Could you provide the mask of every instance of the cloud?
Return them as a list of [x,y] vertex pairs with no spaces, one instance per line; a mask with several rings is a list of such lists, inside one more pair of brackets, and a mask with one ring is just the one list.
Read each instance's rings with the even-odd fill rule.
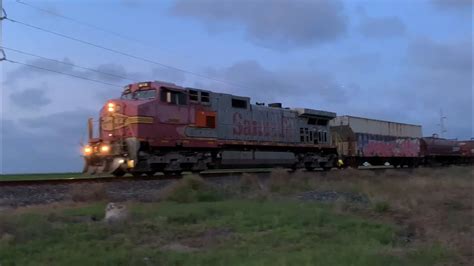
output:
[[466,10],[464,9],[470,10],[472,7],[473,1],[471,0],[432,0],[432,3],[438,8],[442,10]]
[[153,80],[158,80],[167,82],[171,82],[177,84],[183,84],[186,79],[186,77],[185,73],[167,68],[154,68],[152,71]]
[[1,120],[2,126],[1,159],[1,172],[6,173],[60,172],[81,171],[83,161],[80,155],[80,147],[79,143],[82,137],[85,141],[86,129],[86,119],[95,112],[81,109],[82,110],[63,112],[15,121],[5,119]]
[[377,53],[356,53],[342,57],[342,61],[343,67],[351,70],[349,71],[368,73],[365,71],[372,71],[377,70],[382,62],[382,56]]
[[42,88],[32,88],[26,89],[22,91],[16,91],[10,94],[10,100],[15,104],[20,107],[27,109],[37,110],[44,106],[45,106],[51,103],[51,99],[46,96],[45,88],[48,86],[44,85],[43,84]]
[[419,110],[424,112],[433,114],[431,121],[431,125],[436,125],[439,118],[439,110],[443,109],[448,118],[448,130],[450,129],[451,137],[457,137],[461,136],[465,138],[472,137],[473,131],[474,117],[472,111],[473,104],[472,99],[473,74],[472,55],[472,41],[469,39],[446,42],[441,42],[426,38],[419,38],[412,41],[409,46],[406,57],[406,61],[408,66],[404,81],[399,85],[410,84],[407,89],[412,97],[419,99]]
[[431,70],[442,70],[463,73],[467,75],[472,75],[472,41],[467,39],[462,41],[447,43],[436,42],[429,38],[418,38],[409,44],[409,57],[412,62],[419,66],[427,68]]
[[219,83],[212,84],[207,88],[219,88],[220,91],[224,90],[242,96],[250,96],[254,98],[253,100],[268,102],[280,102],[284,101],[288,104],[295,104],[306,98],[314,96],[314,99],[338,102],[344,98],[345,92],[342,86],[328,73],[317,69],[303,70],[292,68],[272,70],[267,69],[254,60],[242,61],[221,69],[210,68],[205,71],[210,75],[225,80],[232,81],[232,85]]
[[238,25],[242,26],[249,40],[258,45],[279,50],[288,50],[300,47],[307,47],[315,44],[333,41],[343,36],[347,28],[347,19],[343,12],[343,5],[341,1],[335,0],[302,1],[280,0],[269,1],[261,0],[245,0],[241,1],[225,0],[218,1],[214,0],[188,1],[178,0],[171,9],[171,13],[177,16],[192,18],[204,24],[210,31],[219,31],[219,28]]
[[143,5],[146,1],[144,0],[120,0],[120,3],[127,7],[133,8],[137,8]]
[[384,38],[395,37],[400,36],[404,34],[406,30],[405,24],[397,17],[391,16],[393,17],[370,17],[364,16],[361,21],[359,28],[361,32],[365,37],[370,38]]

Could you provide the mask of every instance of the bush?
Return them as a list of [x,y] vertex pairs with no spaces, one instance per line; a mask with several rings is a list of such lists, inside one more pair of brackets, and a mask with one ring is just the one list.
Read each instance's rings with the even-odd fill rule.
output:
[[258,177],[254,174],[244,173],[240,179],[240,191],[243,192],[257,191],[262,189],[261,188],[260,183]]
[[269,187],[271,192],[277,192],[284,193],[289,191],[290,189],[290,178],[288,172],[282,169],[272,170],[269,181]]
[[374,210],[379,213],[383,213],[389,211],[390,207],[390,204],[386,201],[378,201],[380,202],[376,202],[374,206]]
[[200,202],[209,201],[217,201],[222,199],[223,195],[219,191],[207,184],[205,182],[202,178],[195,176],[185,176],[184,178],[173,184],[165,191],[163,199],[174,201],[180,203]]

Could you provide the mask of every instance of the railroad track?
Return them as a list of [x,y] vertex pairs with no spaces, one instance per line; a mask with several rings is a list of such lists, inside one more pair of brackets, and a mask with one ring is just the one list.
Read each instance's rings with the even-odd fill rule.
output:
[[[193,173],[185,173],[181,175],[156,175],[152,177],[148,177],[144,176],[140,177],[126,176],[122,177],[108,176],[86,177],[81,177],[79,173],[77,178],[66,178],[44,179],[34,179],[12,180],[0,180],[0,187],[13,186],[47,185],[62,184],[89,183],[102,183],[119,182],[134,181],[167,180],[180,178],[187,175],[191,174]],[[270,173],[271,169],[266,168],[264,169],[246,169],[242,170],[228,169],[205,171],[199,174],[203,177],[219,177],[233,175],[237,175],[245,173],[253,173],[257,174],[266,173]]]
[[[192,173],[185,173],[182,175],[156,175],[152,177],[144,177],[146,176],[138,177],[129,176],[119,177],[109,176],[87,177],[83,177],[79,176],[75,178],[40,179],[9,180],[2,181],[0,178],[0,187],[23,186],[33,186],[63,184],[97,183],[123,182],[130,181],[134,181],[167,180],[180,178]],[[262,174],[268,174],[273,170],[269,168],[263,168],[261,169],[230,169],[212,170],[199,173],[203,177],[221,177],[233,175],[240,175],[245,173]],[[395,169],[392,167],[381,166],[383,167],[359,167],[358,170],[369,171],[381,171]],[[399,170],[409,170],[408,168],[398,169]]]

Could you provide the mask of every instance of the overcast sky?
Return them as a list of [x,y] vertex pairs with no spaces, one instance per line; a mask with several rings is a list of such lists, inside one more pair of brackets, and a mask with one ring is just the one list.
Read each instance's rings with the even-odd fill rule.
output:
[[[112,85],[100,84],[7,62],[1,62],[1,130],[2,134],[0,171],[7,173],[80,171],[82,166],[79,143],[86,140],[86,118],[97,114],[104,100],[120,96],[121,88],[132,80],[164,80],[179,84],[252,97],[253,102],[280,102],[289,107],[304,107],[333,111],[341,115],[346,114],[422,125],[424,135],[437,134],[441,108],[446,118],[447,137],[465,139],[473,137],[473,133],[472,50],[472,0],[313,0],[301,1],[279,0],[257,0],[131,1],[81,1],[77,0],[47,1],[21,0],[51,13],[41,12],[12,0],[3,0],[9,18],[151,60],[230,82],[225,84],[123,56],[3,20],[3,46],[62,61],[66,64],[28,56],[6,50],[8,59],[104,82]],[[115,35],[51,15],[52,13],[69,17],[119,34]],[[105,75],[85,69],[74,68],[69,64],[75,64],[115,75]]]

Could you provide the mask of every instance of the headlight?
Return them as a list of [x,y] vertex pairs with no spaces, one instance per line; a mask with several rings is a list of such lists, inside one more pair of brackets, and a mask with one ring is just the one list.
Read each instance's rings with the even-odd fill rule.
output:
[[107,107],[108,105],[108,111],[110,112],[114,112],[115,110],[115,104],[113,103],[108,103]]
[[106,145],[102,145],[100,148],[101,153],[108,153],[110,150],[110,146]]
[[83,151],[84,155],[90,155],[92,152],[92,148],[89,146],[85,146],[87,147],[84,147]]

